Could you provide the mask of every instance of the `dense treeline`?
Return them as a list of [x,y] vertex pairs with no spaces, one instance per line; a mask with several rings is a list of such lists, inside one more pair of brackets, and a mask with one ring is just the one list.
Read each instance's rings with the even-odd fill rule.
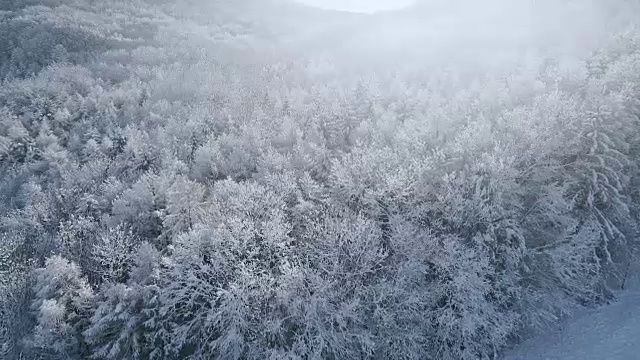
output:
[[558,57],[527,53],[518,67],[473,76],[455,69],[418,68],[345,76],[327,58],[311,59],[278,49],[250,35],[257,25],[218,16],[214,25],[188,19],[191,13],[170,2],[60,1],[8,2],[0,17],[0,191],[0,358],[13,359],[490,359],[521,335],[557,321],[577,307],[605,302],[628,280],[637,247],[640,195],[640,33],[634,28],[616,35],[586,57]]

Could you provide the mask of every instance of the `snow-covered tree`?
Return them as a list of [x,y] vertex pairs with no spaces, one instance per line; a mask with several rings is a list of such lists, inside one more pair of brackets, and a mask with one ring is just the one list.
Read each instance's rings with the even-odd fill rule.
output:
[[98,359],[157,359],[162,358],[162,349],[156,347],[155,339],[159,334],[155,332],[160,329],[161,324],[157,324],[158,301],[161,290],[159,286],[160,266],[160,255],[149,243],[141,243],[133,255],[133,264],[128,283],[110,283],[101,292],[97,299],[97,306],[86,329],[83,333],[90,346],[92,357]]
[[205,188],[201,184],[189,180],[183,177],[178,177],[168,190],[166,214],[163,221],[164,232],[163,236],[171,238],[183,232],[187,232],[203,221],[206,214],[206,210],[204,201],[205,193]]
[[88,318],[94,295],[92,290],[83,277],[79,266],[55,254],[47,260],[44,268],[37,269],[35,274],[36,278],[33,287],[34,297],[31,304],[36,320],[32,338],[27,340],[30,346],[39,351],[48,353],[53,358],[81,358],[86,355],[86,345],[80,332]]
[[96,271],[100,276],[102,281],[115,282],[123,282],[129,277],[129,273],[132,263],[131,257],[136,243],[135,237],[130,229],[126,229],[121,226],[107,229],[98,233],[99,239],[95,245],[92,255],[96,260],[99,267]]

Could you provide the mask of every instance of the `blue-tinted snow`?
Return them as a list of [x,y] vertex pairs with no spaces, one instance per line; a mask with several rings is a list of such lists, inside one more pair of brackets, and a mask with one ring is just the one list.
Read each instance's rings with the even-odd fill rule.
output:
[[528,341],[506,356],[504,360],[635,360],[640,359],[640,290],[635,290],[627,292],[619,293],[617,302],[594,309],[584,310],[580,312],[560,329]]

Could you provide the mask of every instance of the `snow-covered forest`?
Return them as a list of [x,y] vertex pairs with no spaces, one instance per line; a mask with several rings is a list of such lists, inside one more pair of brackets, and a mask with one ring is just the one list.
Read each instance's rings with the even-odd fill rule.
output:
[[499,359],[505,349],[563,320],[577,309],[608,303],[635,273],[640,239],[640,3],[633,0],[426,0],[397,11],[363,14],[316,9],[286,0],[0,0],[0,358],[9,360],[236,359]]

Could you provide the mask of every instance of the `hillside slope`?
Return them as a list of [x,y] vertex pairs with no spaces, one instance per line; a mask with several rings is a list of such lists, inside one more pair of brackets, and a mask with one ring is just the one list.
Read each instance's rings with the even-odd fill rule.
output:
[[480,10],[470,0],[427,14],[412,11],[364,15],[315,10],[285,1],[109,0],[32,0],[4,2],[0,20],[0,359],[76,360],[327,359],[492,359],[524,334],[555,324],[582,307],[607,303],[628,280],[640,243],[640,32],[633,2],[621,0],[538,2],[531,8],[505,0],[493,0]]

